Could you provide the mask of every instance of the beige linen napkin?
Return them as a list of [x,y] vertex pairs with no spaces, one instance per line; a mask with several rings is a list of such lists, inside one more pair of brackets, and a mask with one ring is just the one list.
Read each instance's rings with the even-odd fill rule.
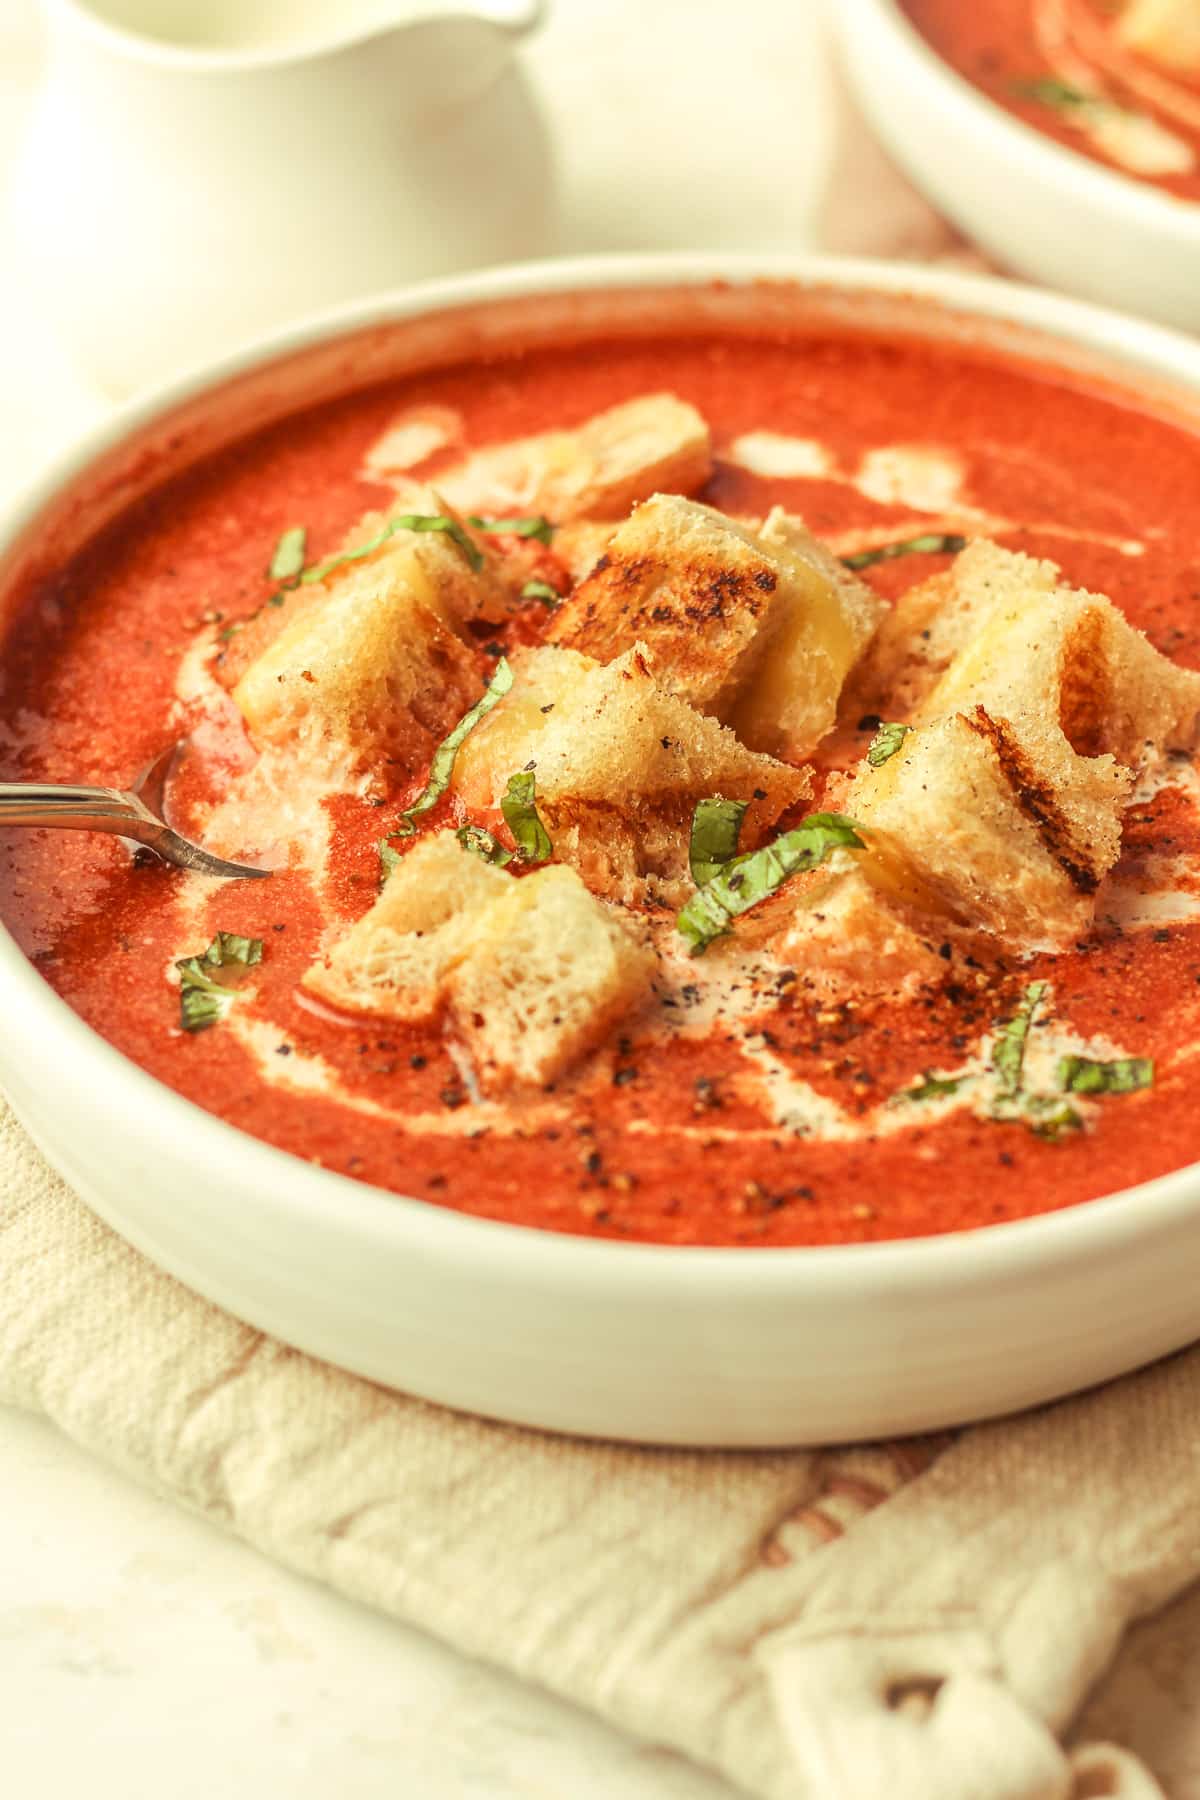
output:
[[1134,1800],[1161,1792],[1133,1759],[1107,1746],[1066,1754],[1057,1739],[1131,1619],[1163,1602],[1200,1573],[1200,1352],[1189,1353],[1088,1397],[959,1436],[833,1452],[694,1453],[572,1442],[445,1412],[315,1362],[226,1316],[154,1268],[91,1214],[46,1165],[9,1113],[0,1113],[0,1400],[41,1411],[110,1462],[290,1566],[592,1708],[631,1733],[680,1749],[769,1800],[1057,1800],[1103,1794]]

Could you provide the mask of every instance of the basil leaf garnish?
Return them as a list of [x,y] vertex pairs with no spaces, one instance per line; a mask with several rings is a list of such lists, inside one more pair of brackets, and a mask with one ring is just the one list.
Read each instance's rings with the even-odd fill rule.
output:
[[269,578],[278,581],[290,581],[303,571],[308,530],[302,526],[296,526],[283,532],[276,545],[268,570]]
[[401,853],[392,848],[389,839],[385,837],[377,841],[377,849],[380,861],[380,879],[382,885],[403,859]]
[[502,867],[512,862],[512,854],[486,829],[477,825],[467,825],[456,830],[456,837],[463,848],[480,857],[486,862]]
[[716,796],[698,801],[693,812],[689,848],[690,873],[699,888],[720,872],[737,854],[741,826],[748,803]]
[[855,571],[886,561],[914,553],[933,554],[956,554],[966,547],[967,539],[961,535],[929,533],[866,550],[840,558],[844,566]]
[[530,580],[521,590],[521,598],[542,600],[551,610],[562,604],[562,597],[556,589],[548,583],[540,580]]
[[913,728],[903,723],[883,723],[879,727],[868,748],[866,760],[871,767],[880,767],[901,749],[904,739]]
[[1013,89],[1018,96],[1058,110],[1069,110],[1094,103],[1094,97],[1053,76],[1045,76],[1030,80],[1014,82]]
[[992,1050],[991,1062],[999,1078],[1001,1098],[1008,1100],[1015,1099],[1021,1091],[1024,1060],[1029,1031],[1038,1008],[1047,991],[1048,982],[1038,980],[1027,987],[1012,1019],[1002,1026]]
[[919,1082],[895,1095],[895,1100],[903,1102],[920,1102],[955,1094],[961,1085],[963,1077],[940,1077],[926,1072]]
[[480,699],[459,721],[434,751],[426,786],[419,797],[403,811],[400,821],[388,837],[412,835],[415,829],[414,820],[432,810],[448,787],[458,749],[474,727],[511,689],[513,681],[511,668],[506,658],[500,656],[489,684]]
[[1063,1091],[1084,1094],[1116,1094],[1127,1093],[1150,1087],[1154,1082],[1155,1067],[1153,1059],[1132,1057],[1105,1061],[1095,1060],[1079,1055],[1067,1055],[1058,1064],[1058,1084]]
[[483,556],[461,524],[449,515],[423,515],[409,514],[393,517],[375,537],[354,548],[337,554],[304,570],[298,580],[303,584],[312,584],[323,580],[336,569],[344,565],[367,557],[401,531],[445,533],[462,551],[471,569],[477,573],[483,566]]
[[497,518],[486,518],[475,515],[468,515],[468,524],[487,535],[512,535],[522,538],[539,540],[548,547],[551,543],[554,527],[541,515]]
[[820,866],[836,848],[861,849],[865,846],[853,821],[843,815],[822,813],[808,816],[800,825],[764,847],[732,860],[699,890],[677,916],[677,929],[689,944],[693,956],[702,954],[711,942],[729,932],[732,920],[772,895],[791,876]]
[[536,779],[533,771],[521,771],[510,777],[505,795],[501,798],[500,809],[517,845],[522,861],[537,863],[549,860],[553,853],[553,844],[536,811]]
[[233,1003],[235,994],[229,981],[222,981],[213,974],[214,969],[227,968],[243,971],[262,962],[263,940],[219,931],[203,953],[177,960],[176,965],[180,975],[181,1024],[184,1031],[193,1032],[210,1027],[224,1017]]

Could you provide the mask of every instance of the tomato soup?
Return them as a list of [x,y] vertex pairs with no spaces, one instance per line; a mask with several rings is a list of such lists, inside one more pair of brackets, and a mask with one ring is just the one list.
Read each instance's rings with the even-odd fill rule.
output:
[[964,5],[958,0],[901,0],[915,27],[949,64],[996,103],[1043,134],[1117,172],[1145,181],[1184,201],[1200,201],[1200,67],[1166,66],[1121,36],[1123,8],[1091,0],[987,0],[986,4]]
[[[1094,927],[1058,955],[955,949],[900,998],[857,993],[830,1000],[790,968],[740,995],[737,960],[668,954],[652,1006],[628,1016],[570,1076],[525,1094],[488,1097],[446,1025],[347,1015],[314,1000],[300,982],[335,930],[362,916],[380,892],[379,841],[421,782],[323,799],[327,852],[322,878],[286,853],[289,794],[278,795],[284,852],[270,881],[208,884],[95,834],[21,830],[0,835],[0,915],[45,980],[99,1033],[166,1085],[247,1132],[332,1170],[458,1211],[559,1231],[683,1245],[806,1245],[949,1232],[1066,1207],[1176,1169],[1200,1156],[1200,1121],[1193,1094],[1200,1034],[1200,790],[1189,756],[1178,751],[1133,795],[1118,865],[1099,887]],[[202,837],[213,807],[257,755],[229,702],[221,667],[277,588],[266,569],[282,533],[302,521],[311,559],[329,555],[364,514],[395,507],[384,446],[400,437],[435,482],[447,420],[460,451],[572,425],[620,402],[667,387],[709,422],[716,461],[699,499],[743,519],[786,505],[887,600],[947,566],[955,544],[974,534],[1058,563],[1070,582],[1104,594],[1176,664],[1200,669],[1200,442],[1180,425],[1088,383],[967,346],[821,331],[611,342],[497,355],[351,395],[273,426],[159,487],[26,598],[4,641],[0,731],[4,778],[128,784],[173,739],[191,734],[170,802],[176,823]],[[1071,1101],[1079,1114],[1061,1134],[963,1104],[953,1088],[1023,1017],[1029,1044],[1102,1045],[1113,1066],[1150,1068],[1154,1080]],[[247,991],[211,1030],[181,1030],[175,964],[220,932],[262,943]],[[914,14],[963,58],[998,57],[990,79],[1028,69],[1025,8],[1012,0],[976,12],[922,0]],[[815,766],[810,813],[840,768],[863,757],[881,720],[846,712]],[[536,598],[473,640],[485,668],[546,631],[554,613]],[[570,585],[553,541],[524,544],[531,586]],[[461,822],[444,795],[421,826]],[[1029,995],[1043,983],[1054,998],[1035,1018]]]

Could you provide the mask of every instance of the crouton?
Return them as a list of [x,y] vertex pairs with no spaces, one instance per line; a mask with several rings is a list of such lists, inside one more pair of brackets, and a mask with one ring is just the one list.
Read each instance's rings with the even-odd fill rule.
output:
[[620,527],[621,520],[578,520],[555,529],[553,544],[555,552],[569,572],[574,583],[578,583],[590,574],[606,551],[610,540]]
[[947,569],[908,589],[894,606],[884,612],[872,642],[847,687],[847,709],[851,714],[876,713],[885,718],[907,720],[920,706],[960,650],[980,628],[985,617],[996,606],[1013,597],[1054,593],[1061,576],[1055,564],[1010,552],[986,539],[971,542]]
[[648,995],[657,959],[586,887],[575,870],[555,865],[509,883],[505,896],[487,909],[469,954],[450,972],[446,989],[452,1014],[485,1088],[502,1088],[516,1082],[547,1084],[605,1038],[616,1021],[636,1009]]
[[307,760],[357,769],[386,761],[398,775],[410,776],[425,764],[434,745],[479,696],[481,660],[451,628],[442,595],[430,573],[430,559],[425,541],[406,533],[391,554],[345,565],[327,585],[320,605],[307,605],[244,671],[232,694],[257,744],[293,744]]
[[769,824],[810,790],[809,774],[745,749],[734,733],[659,687],[640,645],[607,666],[550,645],[514,658],[514,689],[466,741],[453,773],[453,789],[474,809],[495,806],[513,771],[532,765],[536,775],[538,808],[560,857],[574,864],[594,890],[636,904],[649,898],[673,905],[686,896],[689,825],[696,799],[716,794],[747,801],[742,840],[751,846]]
[[428,837],[401,859],[374,905],[303,978],[303,986],[334,1006],[410,1022],[428,1022],[445,1012],[470,1052],[484,1087],[551,1081],[604,1038],[616,1019],[639,1005],[648,992],[656,958],[585,887],[573,869],[550,866],[519,880],[464,850],[452,832]]
[[1132,785],[1132,775],[1111,757],[1077,757],[1064,737],[1045,732],[1035,761],[1013,724],[977,705],[913,729],[897,752],[876,770],[865,766],[847,793],[846,808],[868,837],[868,850],[860,865],[866,878],[888,894],[1028,949],[1062,950],[1088,929],[1093,916],[1095,889],[1120,852],[1121,814]]
[[993,600],[977,629],[924,700],[918,716],[929,719],[977,703],[1016,726],[1036,760],[1041,736],[1048,731],[1064,738],[1081,757],[1111,755],[1135,770],[1166,750],[1194,743],[1200,703],[1200,673],[1180,668],[1158,653],[1106,598],[1057,586],[1047,592],[1044,575],[1055,567],[980,544],[975,551],[991,550],[993,566],[1007,577],[992,584]]
[[883,605],[811,538],[800,523],[777,510],[762,536],[709,507],[661,493],[639,508],[611,539],[606,553],[552,621],[551,640],[607,661],[638,641],[645,642],[662,685],[697,708],[733,724],[750,748],[795,759],[808,755],[832,725],[843,679],[873,630]]
[[1200,7],[1195,0],[1129,0],[1114,27],[1115,38],[1125,47],[1167,68],[1186,74],[1200,73]]
[[558,525],[581,519],[622,517],[631,507],[662,487],[694,493],[711,475],[711,442],[707,425],[695,408],[666,392],[643,396],[598,414],[573,431],[560,430],[479,450],[458,465],[438,474],[438,487],[450,503],[465,512],[479,514],[540,513]]
[[427,1022],[442,1010],[445,977],[466,952],[480,912],[508,889],[509,876],[463,849],[453,832],[442,832],[420,840],[394,867],[373,907],[341,937],[325,960],[308,969],[301,984],[331,1005],[349,1011],[370,1011],[411,1022]]

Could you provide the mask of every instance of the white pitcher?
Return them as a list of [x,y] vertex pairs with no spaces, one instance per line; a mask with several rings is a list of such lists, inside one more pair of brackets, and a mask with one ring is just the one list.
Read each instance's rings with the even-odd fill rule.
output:
[[415,279],[549,249],[554,215],[553,174],[543,125],[512,52],[515,40],[538,22],[543,0],[41,0],[49,29],[47,73],[13,176],[12,221],[24,264],[81,368],[111,392],[122,392],[180,370],[255,333],[329,303]]

